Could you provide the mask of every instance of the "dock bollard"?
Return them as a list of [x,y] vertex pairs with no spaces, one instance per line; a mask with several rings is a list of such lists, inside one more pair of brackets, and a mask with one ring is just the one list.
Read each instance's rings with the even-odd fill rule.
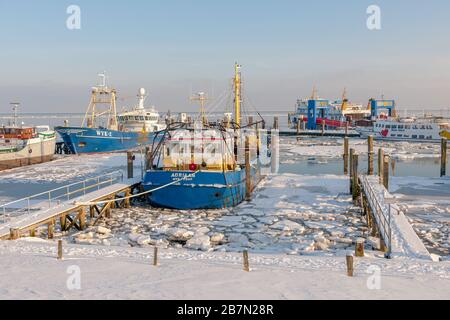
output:
[[250,272],[249,259],[248,255],[248,251],[246,250],[244,250],[243,253],[243,257],[244,269],[242,269],[246,272]]
[[63,248],[62,244],[63,246],[62,240],[58,240],[58,255],[57,259],[60,260],[62,260],[63,256]]
[[353,253],[347,253],[346,258],[347,271],[347,275],[350,277],[353,277],[354,273],[354,268],[353,264],[354,262],[354,258]]

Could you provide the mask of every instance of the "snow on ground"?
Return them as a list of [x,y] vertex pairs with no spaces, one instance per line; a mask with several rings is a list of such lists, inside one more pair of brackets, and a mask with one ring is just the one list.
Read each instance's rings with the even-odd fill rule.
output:
[[[75,243],[132,246],[158,245],[164,247],[188,248],[193,250],[234,252],[249,249],[255,252],[313,255],[322,254],[334,254],[342,250],[353,249],[356,239],[365,235],[367,231],[366,225],[360,216],[360,211],[352,207],[351,198],[348,194],[348,182],[346,177],[332,175],[316,176],[305,176],[289,174],[268,177],[255,192],[255,197],[252,202],[247,202],[234,209],[228,210],[192,211],[158,210],[146,206],[114,211],[111,219],[102,221],[100,228],[94,227],[83,232],[74,234],[70,237]],[[372,245],[368,243],[368,250],[372,249]]]
[[[208,299],[275,299],[279,300],[296,299],[448,299],[450,295],[450,262],[430,262],[401,259],[393,260],[370,258],[356,258],[354,278],[346,277],[345,256],[321,257],[292,256],[250,253],[250,273],[242,271],[242,255],[237,253],[211,252],[200,252],[177,249],[161,249],[159,253],[159,267],[152,266],[153,257],[151,248],[126,248],[64,244],[64,261],[56,260],[56,243],[42,239],[0,242],[0,268],[2,272],[0,279],[0,299]],[[78,270],[80,289],[73,288]],[[379,270],[379,288],[375,276]]]
[[407,216],[411,224],[430,252],[441,256],[445,259],[450,259],[450,240],[449,236],[450,232],[450,178],[394,177],[391,180],[390,190],[395,196],[402,210]]
[[[281,138],[280,148],[289,156],[292,155],[309,158],[313,157],[328,158],[342,158],[343,152],[344,138],[302,138],[299,140],[288,138]],[[375,141],[374,148],[376,153],[378,148],[382,147],[386,154],[390,154],[395,160],[409,160],[423,158],[438,158],[440,155],[440,146],[436,143],[421,143],[399,142]],[[357,153],[363,154],[367,154],[368,150],[367,139],[350,138],[350,148],[354,148]]]

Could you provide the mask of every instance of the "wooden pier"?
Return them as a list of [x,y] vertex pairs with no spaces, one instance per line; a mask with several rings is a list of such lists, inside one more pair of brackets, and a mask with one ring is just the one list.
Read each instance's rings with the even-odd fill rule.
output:
[[140,179],[126,179],[78,197],[62,202],[53,202],[54,206],[47,206],[47,203],[43,203],[43,209],[26,213],[12,218],[8,221],[0,225],[0,240],[14,240],[24,236],[36,237],[36,232],[39,228],[46,227],[47,231],[47,237],[52,240],[55,230],[65,232],[74,228],[78,230],[82,230],[89,226],[95,226],[98,221],[104,217],[110,217],[112,209],[119,208],[128,208],[131,204],[129,197],[136,191],[140,191]]

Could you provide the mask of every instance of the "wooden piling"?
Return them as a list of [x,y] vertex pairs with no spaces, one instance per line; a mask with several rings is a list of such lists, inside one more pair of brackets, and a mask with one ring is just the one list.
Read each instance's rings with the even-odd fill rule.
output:
[[356,240],[355,255],[357,257],[364,257],[364,244],[365,240],[362,238],[360,238]]
[[368,137],[368,175],[374,175],[374,138],[372,135]]
[[299,120],[298,119],[296,129],[297,141],[301,140],[300,139],[301,125],[301,124]]
[[354,154],[353,157],[352,164],[353,162],[352,177],[352,197],[354,202],[356,202],[359,196],[359,191],[360,193],[359,187],[359,183],[358,178],[359,180],[358,173],[358,158],[359,158],[358,154]]
[[347,274],[349,277],[353,277],[354,273],[354,265],[353,267],[354,258],[352,253],[348,253],[346,257],[347,273]]
[[354,169],[353,163],[354,157],[353,157],[355,153],[355,149],[351,148],[350,151],[350,157],[349,155],[350,160],[349,167],[350,187],[350,192],[352,195],[353,185],[353,167]]
[[325,120],[322,120],[321,127],[321,133],[323,137],[325,134],[325,127],[326,123]]
[[250,141],[248,135],[245,139],[245,164],[246,184],[246,200],[249,201],[251,200],[251,194],[252,190],[251,177],[250,157]]
[[249,259],[248,255],[248,251],[246,250],[244,250],[243,253],[243,257],[244,271],[246,272],[250,272]]
[[446,176],[447,155],[447,140],[446,138],[442,138],[441,141],[441,163],[440,176],[442,177]]
[[158,266],[158,247],[154,247],[153,265],[156,266]]
[[350,138],[346,137],[344,139],[344,152],[343,156],[344,162],[344,175],[346,175],[348,174],[349,156],[349,139]]
[[62,244],[63,244],[62,240],[58,240],[58,255],[57,259],[60,260],[62,260],[63,256],[63,249]]
[[36,237],[36,229],[31,229],[30,232],[30,237]]
[[81,230],[84,230],[86,226],[86,209],[85,207],[81,207],[79,213],[79,225]]
[[62,232],[66,231],[66,215],[62,215],[61,217],[60,215],[60,227]]
[[390,157],[386,155],[384,155],[383,160],[383,179],[382,181],[384,186],[388,191],[389,189],[389,167]]
[[133,153],[129,151],[128,153],[127,151],[127,167],[128,179],[132,179],[134,175],[133,171],[134,167],[133,162],[134,161],[133,157]]
[[378,151],[378,170],[379,182],[382,183],[383,171],[383,166],[384,152],[382,148],[379,148]]
[[50,221],[47,226],[48,232],[48,239],[53,239],[54,237],[54,221]]

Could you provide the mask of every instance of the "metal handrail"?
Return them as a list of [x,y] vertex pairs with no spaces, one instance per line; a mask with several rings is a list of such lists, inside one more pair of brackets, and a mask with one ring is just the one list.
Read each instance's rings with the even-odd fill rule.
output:
[[386,208],[383,208],[371,185],[366,176],[362,176],[361,178],[362,185],[371,206],[374,210],[377,218],[378,216],[378,221],[380,229],[382,229],[382,233],[383,239],[387,242],[388,252],[388,257],[392,252],[392,238],[391,215],[392,215],[391,210],[390,204],[387,213],[388,217],[386,217]]
[[[43,198],[47,199],[37,204],[41,207],[43,203],[47,202],[50,210],[52,203],[60,203],[60,199],[70,200],[71,196],[75,194],[81,194],[86,195],[88,190],[96,188],[100,190],[102,185],[112,185],[116,181],[124,181],[124,175],[122,171],[116,171],[104,175],[91,178],[47,191],[20,199],[1,205],[0,206],[0,211],[3,211],[2,218],[6,218],[12,215],[21,212],[25,212],[30,213],[33,208],[31,204],[31,200]],[[26,205],[21,208],[11,212],[7,212],[8,207],[15,204],[24,203],[25,201]],[[76,186],[80,186],[81,187],[75,190],[70,189]],[[60,191],[66,191],[63,194],[59,194]],[[52,197],[56,192],[58,195]],[[89,184],[89,182],[94,182],[93,184]]]

